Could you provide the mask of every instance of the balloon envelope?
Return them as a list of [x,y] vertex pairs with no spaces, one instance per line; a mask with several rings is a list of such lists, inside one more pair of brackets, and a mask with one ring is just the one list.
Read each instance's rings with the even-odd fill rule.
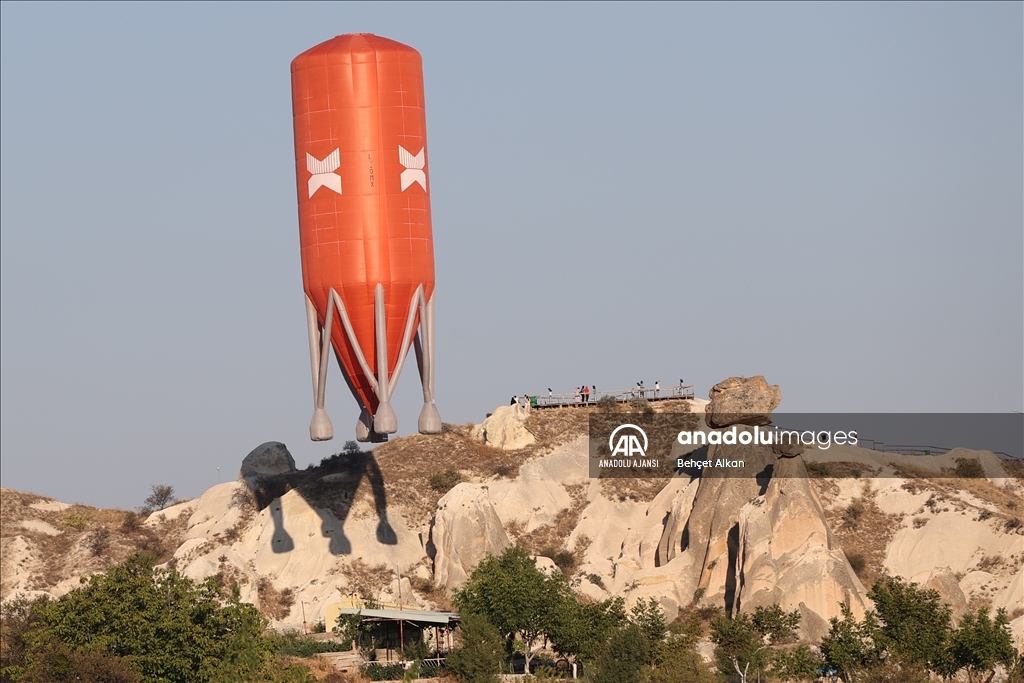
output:
[[[337,292],[351,324],[351,336],[341,324],[333,324],[330,341],[356,399],[373,415],[381,400],[373,380],[383,368],[390,378],[402,356],[403,337],[411,315],[418,325],[417,290],[430,302],[435,286],[422,66],[420,54],[409,46],[371,34],[339,35],[296,56],[291,65],[295,147],[295,162],[303,284],[321,327],[325,326],[331,288]],[[386,349],[379,347],[375,325],[375,292],[382,285],[386,325]],[[361,351],[370,375],[358,357]]]

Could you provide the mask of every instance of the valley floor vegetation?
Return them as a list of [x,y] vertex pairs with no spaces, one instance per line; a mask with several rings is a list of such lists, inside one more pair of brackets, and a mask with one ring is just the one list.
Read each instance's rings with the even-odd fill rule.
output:
[[[820,644],[798,643],[799,611],[787,612],[776,605],[731,615],[716,607],[691,608],[667,624],[656,598],[640,599],[628,611],[621,596],[597,603],[581,599],[562,573],[541,571],[526,549],[514,545],[498,556],[487,556],[451,598],[460,613],[459,646],[448,655],[443,672],[416,661],[409,668],[371,664],[353,676],[313,671],[315,653],[352,648],[362,627],[358,618],[347,617],[334,628],[344,644],[311,641],[295,634],[281,636],[269,630],[267,620],[255,607],[240,602],[238,591],[212,577],[199,584],[171,569],[156,568],[153,555],[137,554],[56,600],[17,597],[3,604],[0,680],[36,683],[71,680],[93,683],[188,683],[204,681],[283,683],[314,681],[401,680],[438,675],[466,683],[495,682],[503,672],[526,671],[538,680],[568,676],[573,669],[590,683],[686,683],[836,680],[852,683],[923,683],[940,680],[992,681],[998,670],[1012,683],[1024,683],[1024,658],[1013,646],[1006,612],[980,609],[953,623],[950,609],[935,592],[893,577],[878,578],[869,594],[876,608],[859,620],[847,609],[830,623],[830,630]],[[714,662],[706,664],[698,649],[703,642],[713,648]]]
[[[483,560],[452,598],[462,617],[462,645],[447,657],[448,675],[466,683],[498,681],[498,674],[526,670],[541,679],[565,675],[574,663],[584,679],[596,683],[701,683],[713,681],[809,681],[825,679],[872,683],[923,683],[940,680],[991,681],[998,670],[1004,672],[1008,681],[1024,681],[1024,658],[1014,649],[1006,612],[1000,609],[993,617],[985,608],[966,615],[954,625],[950,609],[935,592],[893,577],[878,578],[869,594],[876,608],[858,622],[847,608],[842,619],[832,619],[829,632],[820,644],[798,643],[799,611],[787,612],[776,605],[731,615],[715,607],[689,609],[671,623],[666,623],[656,599],[641,599],[628,611],[621,596],[598,603],[580,600],[570,581],[555,571],[549,574],[538,569],[533,558],[520,546]],[[697,651],[701,641],[713,643],[714,663],[708,666]]]
[[80,681],[95,683],[179,683],[263,681],[270,683],[297,683],[313,680],[305,668],[288,662],[279,655],[277,639],[267,631],[267,621],[254,606],[239,602],[238,594],[212,578],[198,584],[175,571],[155,568],[153,555],[136,554],[106,572],[82,581],[83,585],[56,600],[15,598],[3,604],[0,680],[29,682]]

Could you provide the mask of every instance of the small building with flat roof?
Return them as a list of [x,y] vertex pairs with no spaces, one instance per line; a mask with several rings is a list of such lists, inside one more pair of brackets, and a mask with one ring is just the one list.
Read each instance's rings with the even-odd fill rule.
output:
[[454,646],[453,633],[459,622],[459,613],[449,612],[377,608],[343,607],[339,605],[329,605],[327,611],[327,623],[332,629],[340,616],[359,615],[368,640],[361,638],[359,645],[361,649],[383,650],[384,660],[389,662],[404,659],[405,647],[422,642],[426,644],[433,656],[425,658],[425,662],[435,662],[439,665]]

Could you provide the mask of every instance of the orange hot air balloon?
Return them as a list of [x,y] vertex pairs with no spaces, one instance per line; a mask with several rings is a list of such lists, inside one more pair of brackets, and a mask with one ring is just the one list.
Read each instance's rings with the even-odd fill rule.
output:
[[313,441],[333,438],[333,428],[324,408],[325,383],[331,346],[361,411],[356,428],[357,439],[379,441],[397,430],[397,418],[389,401],[410,348],[414,347],[423,387],[424,405],[417,422],[420,433],[441,433],[441,420],[434,403],[434,268],[421,54],[409,46],[371,34],[350,34],[335,37],[300,54],[291,65],[300,243],[314,391],[314,415],[309,429]]

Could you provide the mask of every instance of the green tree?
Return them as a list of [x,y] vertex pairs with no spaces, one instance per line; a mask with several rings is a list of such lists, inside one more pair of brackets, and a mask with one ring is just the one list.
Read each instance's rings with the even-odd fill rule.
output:
[[27,635],[26,672],[54,666],[90,665],[98,657],[105,659],[104,666],[126,668],[140,673],[148,683],[190,683],[194,681],[306,681],[305,668],[281,666],[273,650],[273,642],[264,635],[266,621],[253,606],[240,603],[237,589],[227,598],[214,578],[198,584],[176,572],[153,568],[154,558],[149,555],[135,555],[101,575],[95,575],[77,589],[41,608],[39,626]]
[[742,683],[746,683],[747,677],[751,671],[764,673],[770,660],[767,645],[763,642],[763,638],[755,628],[750,614],[741,613],[733,616],[721,615],[711,623],[712,640],[716,645],[715,654],[718,664],[719,671],[726,672],[734,670],[740,677]]
[[88,648],[80,649],[72,649],[56,638],[47,637],[37,642],[27,668],[18,675],[10,679],[26,683],[51,683],[55,681],[80,681],[84,683],[143,683],[142,674],[125,659]]
[[646,665],[651,657],[648,639],[641,626],[635,623],[629,623],[613,633],[607,645],[595,663],[596,672],[593,678],[594,683],[636,683],[640,681]]
[[706,666],[695,648],[697,638],[691,638],[689,634],[676,635],[672,633],[660,646],[660,656],[656,666],[647,674],[646,683],[717,683],[721,679]]
[[449,653],[445,662],[447,669],[462,683],[491,683],[498,680],[504,655],[502,636],[484,615],[468,612],[461,615],[460,626],[462,646]]
[[966,671],[970,683],[983,680],[991,681],[996,672],[996,665],[1001,664],[1009,670],[1013,668],[1017,655],[1013,643],[1007,614],[1004,609],[997,610],[995,619],[991,619],[987,609],[982,608],[975,614],[966,614],[950,637],[947,653],[947,668],[942,673],[951,676],[962,670]]
[[153,485],[151,488],[151,494],[145,500],[140,510],[146,515],[155,510],[160,510],[175,502],[174,489],[172,485]]
[[1024,683],[1024,653],[1017,653],[1014,664],[1008,669],[1008,683]]
[[564,591],[560,606],[552,612],[547,634],[553,650],[562,655],[579,661],[592,662],[598,658],[614,631],[625,623],[627,618],[622,597],[611,599],[598,603],[588,603],[580,601],[571,591]]
[[0,604],[0,681],[14,680],[24,672],[29,644],[27,640],[32,632],[39,629],[43,622],[41,610],[49,601],[48,597],[29,599],[22,593]]
[[514,546],[507,549],[499,556],[488,556],[475,568],[464,587],[453,594],[454,602],[461,611],[485,616],[505,639],[509,654],[517,635],[524,643],[527,671],[535,652],[537,639],[551,631],[558,608],[565,602],[564,595],[568,588],[562,575],[550,577],[537,569],[534,559],[521,547]]
[[771,665],[771,671],[777,677],[786,681],[813,681],[817,679],[817,672],[824,662],[821,656],[811,650],[806,646],[800,646],[795,648],[775,653]]
[[884,577],[877,580],[868,594],[876,606],[880,627],[875,637],[876,646],[903,661],[922,665],[932,671],[938,672],[943,668],[946,643],[951,631],[951,609],[943,603],[937,591],[924,589],[913,583],[907,584],[899,577]]
[[354,614],[339,614],[335,624],[332,629],[333,633],[341,637],[343,642],[351,649],[358,649],[360,638],[364,631],[361,610]]
[[660,646],[666,634],[666,625],[660,604],[653,596],[646,600],[640,597],[630,613],[630,621],[639,627],[647,640],[651,663],[658,660],[660,653]]
[[672,637],[693,646],[703,637],[703,623],[706,618],[700,611],[694,610],[684,614],[675,621],[668,625],[668,631]]
[[796,631],[801,619],[800,611],[785,612],[778,604],[774,604],[769,607],[757,607],[752,617],[753,626],[770,644],[775,645],[794,642],[797,636]]
[[878,626],[873,614],[869,612],[862,623],[855,619],[851,610],[847,605],[840,603],[843,619],[835,617],[830,618],[830,631],[823,639],[820,647],[827,666],[836,670],[846,683],[851,683],[858,673],[878,661],[879,654],[875,644],[875,636]]
[[923,665],[898,661],[880,661],[864,668],[857,678],[858,683],[931,683],[932,679],[928,671]]

